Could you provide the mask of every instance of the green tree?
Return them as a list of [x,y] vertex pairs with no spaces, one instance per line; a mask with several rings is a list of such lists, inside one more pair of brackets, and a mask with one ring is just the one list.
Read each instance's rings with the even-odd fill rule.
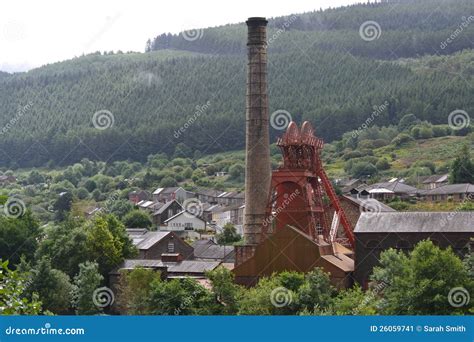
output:
[[59,195],[54,204],[53,207],[56,212],[56,213],[55,217],[57,221],[62,221],[64,220],[71,209],[73,198],[71,192],[64,192],[60,194]]
[[218,234],[217,233],[216,239],[217,237],[217,242],[222,245],[231,244],[237,242],[241,240],[241,236],[238,234],[234,225],[230,223],[226,223],[223,228],[222,233]]
[[165,188],[168,187],[173,187],[177,186],[177,182],[176,179],[170,176],[167,176],[163,178],[160,183],[160,186]]
[[237,314],[239,302],[238,304],[239,297],[243,290],[239,285],[235,284],[234,279],[234,274],[228,269],[224,267],[219,267],[214,270],[207,273],[206,276],[211,282],[213,292],[217,301],[216,310],[213,314],[219,314],[232,315]]
[[71,277],[79,272],[79,264],[83,263],[89,259],[89,253],[87,239],[87,234],[85,230],[83,221],[71,218],[57,225],[52,226],[45,228],[45,238],[42,239],[35,254],[36,259],[41,259],[45,257],[49,258],[53,267],[66,273]]
[[51,263],[49,259],[43,257],[38,263],[31,272],[32,276],[28,287],[28,291],[33,297],[33,294],[37,293],[43,305],[43,309],[58,314],[64,314],[69,311],[71,303],[71,296],[72,286],[68,275],[61,271],[51,267]]
[[133,210],[133,206],[131,202],[127,200],[121,199],[120,199],[113,201],[108,207],[108,209],[111,213],[115,215],[120,219],[121,219],[127,214],[131,211]]
[[24,215],[18,217],[18,218],[3,216],[0,215],[0,259],[6,260],[10,260],[10,265],[14,266],[19,263],[21,256],[25,256],[27,260],[32,260],[38,245],[38,241],[40,237],[40,229],[38,223],[29,210],[27,210]]
[[151,227],[152,223],[151,219],[149,214],[141,210],[134,210],[126,214],[123,218],[123,222],[126,227],[131,228],[147,228]]
[[120,276],[119,295],[117,299],[117,306],[125,313],[131,315],[145,315],[150,314],[151,310],[150,303],[149,304],[153,282],[161,282],[161,273],[150,269],[148,269],[139,267],[129,271],[123,271]]
[[36,169],[35,169],[31,171],[28,176],[27,181],[28,184],[35,184],[44,183],[45,180],[43,175],[39,173]]
[[99,272],[97,263],[91,262],[87,262],[79,265],[79,274],[74,279],[72,293],[72,303],[78,315],[92,315],[101,313],[102,309],[95,305],[94,300],[94,293],[99,287],[104,278]]
[[165,282],[156,280],[152,283],[150,299],[151,313],[154,315],[187,315],[210,314],[214,301],[210,292],[191,278],[185,278],[183,279],[174,279]]
[[102,216],[98,216],[93,221],[87,222],[85,227],[87,236],[87,241],[86,241],[88,253],[88,258],[98,263],[101,274],[106,275],[117,265],[123,260],[124,240],[120,237],[115,235],[107,218]]
[[331,302],[331,296],[335,289],[331,285],[329,275],[320,268],[316,268],[306,275],[304,284],[299,289],[298,293],[299,303],[303,309],[313,311],[316,307],[322,309],[327,308]]
[[450,183],[474,183],[474,164],[471,158],[469,147],[466,143],[461,148],[458,154],[452,164],[449,176]]
[[29,297],[27,293],[27,282],[29,277],[27,273],[22,273],[17,270],[12,270],[8,268],[8,260],[4,261],[0,259],[0,282],[1,286],[0,291],[0,315],[36,315],[41,314],[42,310],[41,303],[38,298],[38,295],[34,293]]
[[463,306],[457,307],[450,304],[453,299],[450,291],[462,288],[470,294],[473,290],[473,283],[464,264],[450,249],[444,250],[436,246],[429,240],[419,242],[414,250],[407,256],[403,253],[390,249],[381,254],[379,267],[374,268],[373,280],[379,283],[383,282],[387,284],[383,292],[381,303],[382,313],[389,315],[397,314],[408,315],[446,315],[467,313],[472,304],[467,303]]

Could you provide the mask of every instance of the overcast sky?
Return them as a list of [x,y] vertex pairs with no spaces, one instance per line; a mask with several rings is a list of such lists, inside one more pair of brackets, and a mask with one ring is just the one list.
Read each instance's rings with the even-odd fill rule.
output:
[[0,2],[0,70],[12,72],[28,70],[38,66],[63,60],[95,51],[144,51],[146,40],[165,32],[177,33],[188,29],[215,26],[230,23],[242,22],[249,16],[261,16],[272,17],[355,3],[361,0],[229,0],[225,1],[211,0],[153,0],[43,0],[39,1],[13,0]]

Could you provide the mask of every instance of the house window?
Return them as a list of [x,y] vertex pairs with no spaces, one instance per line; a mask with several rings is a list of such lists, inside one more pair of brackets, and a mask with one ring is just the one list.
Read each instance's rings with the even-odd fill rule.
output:
[[175,246],[174,242],[169,242],[167,248],[168,253],[174,253],[175,251]]
[[173,215],[173,209],[168,209],[168,217],[172,217]]
[[193,227],[192,223],[185,223],[185,230],[193,230]]

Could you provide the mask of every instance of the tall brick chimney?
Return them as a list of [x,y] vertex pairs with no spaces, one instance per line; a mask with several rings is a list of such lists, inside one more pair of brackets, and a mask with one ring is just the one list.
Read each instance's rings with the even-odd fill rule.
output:
[[244,236],[247,245],[255,245],[259,243],[270,186],[271,176],[269,141],[269,119],[266,74],[267,62],[266,30],[267,19],[259,17],[252,17],[247,20],[248,32],[248,55],[247,78],[246,107],[246,158],[245,191]]

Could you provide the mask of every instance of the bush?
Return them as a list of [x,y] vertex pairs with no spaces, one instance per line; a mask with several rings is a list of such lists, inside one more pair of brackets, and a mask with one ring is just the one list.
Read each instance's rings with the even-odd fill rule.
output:
[[391,166],[389,162],[386,158],[382,158],[377,161],[376,166],[377,170],[386,170],[390,169],[390,165]]
[[413,141],[413,138],[409,135],[405,133],[400,133],[393,139],[391,143],[395,144],[398,147],[409,142]]
[[147,228],[151,227],[152,223],[149,214],[143,211],[139,210],[135,210],[130,212],[124,216],[123,221],[124,225],[128,228]]
[[76,195],[78,199],[83,200],[88,198],[89,194],[89,193],[86,188],[82,187],[81,187],[76,190]]

